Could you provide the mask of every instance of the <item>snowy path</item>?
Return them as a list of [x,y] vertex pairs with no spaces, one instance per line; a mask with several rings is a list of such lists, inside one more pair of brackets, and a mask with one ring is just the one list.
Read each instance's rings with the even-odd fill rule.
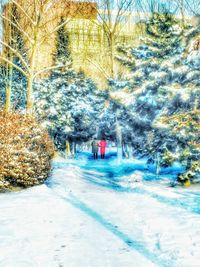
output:
[[[152,181],[144,181],[137,183],[127,182],[129,176],[124,176],[124,172],[130,171],[131,165],[127,164],[117,166],[115,161],[88,161],[84,159],[76,161],[66,162],[56,162],[53,174],[47,185],[43,185],[20,192],[0,195],[0,267],[110,267],[148,267],[155,266],[178,267],[200,267],[200,191],[192,189],[172,188],[167,186],[166,178],[156,183],[152,174],[143,171],[144,177]],[[142,171],[142,163],[138,162],[134,167]]]

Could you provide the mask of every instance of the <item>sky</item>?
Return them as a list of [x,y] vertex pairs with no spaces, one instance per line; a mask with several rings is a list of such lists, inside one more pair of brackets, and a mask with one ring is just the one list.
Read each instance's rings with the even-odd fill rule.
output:
[[[153,10],[165,9],[169,10],[173,13],[177,13],[181,11],[180,10],[178,7],[178,3],[182,2],[180,1],[182,0],[138,0],[137,8],[141,11],[148,11],[146,12]],[[186,14],[191,15],[200,15],[200,0],[183,0],[185,11]]]

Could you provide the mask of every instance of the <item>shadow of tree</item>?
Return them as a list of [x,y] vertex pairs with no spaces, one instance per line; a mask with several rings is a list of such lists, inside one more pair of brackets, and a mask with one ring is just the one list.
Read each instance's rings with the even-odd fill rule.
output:
[[[144,243],[135,240],[131,238],[126,234],[119,229],[118,226],[114,225],[107,220],[100,214],[96,211],[92,209],[83,202],[71,194],[70,195],[69,197],[63,197],[64,200],[68,202],[76,208],[80,210],[90,217],[118,238],[126,245],[130,248],[138,252],[157,266],[168,267],[173,267],[173,264],[170,262],[163,262],[156,254],[152,252],[147,249]],[[134,265],[134,258],[133,260],[133,267]]]

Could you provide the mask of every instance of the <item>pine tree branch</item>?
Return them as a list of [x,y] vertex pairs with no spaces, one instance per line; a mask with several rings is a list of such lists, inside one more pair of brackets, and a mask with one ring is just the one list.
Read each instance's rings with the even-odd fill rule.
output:
[[197,27],[193,29],[188,31],[186,34],[186,44],[188,45],[190,43],[191,39],[195,37],[196,35],[200,33],[200,25],[198,26]]
[[109,76],[103,68],[94,62],[89,58],[87,58],[87,62],[88,61],[94,65],[104,76],[106,79],[109,79]]
[[56,27],[50,32],[49,32],[42,37],[42,39],[38,44],[38,46],[42,45],[43,43],[46,39],[47,38],[51,36],[52,34],[56,33],[59,29],[67,24],[70,20],[69,18],[68,20],[66,20],[61,24]]

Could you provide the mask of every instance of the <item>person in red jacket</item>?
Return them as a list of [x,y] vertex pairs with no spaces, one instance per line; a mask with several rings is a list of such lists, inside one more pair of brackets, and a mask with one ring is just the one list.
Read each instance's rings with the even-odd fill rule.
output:
[[104,159],[105,158],[105,154],[106,148],[107,143],[105,139],[102,139],[99,144],[100,148],[100,150],[101,158]]

